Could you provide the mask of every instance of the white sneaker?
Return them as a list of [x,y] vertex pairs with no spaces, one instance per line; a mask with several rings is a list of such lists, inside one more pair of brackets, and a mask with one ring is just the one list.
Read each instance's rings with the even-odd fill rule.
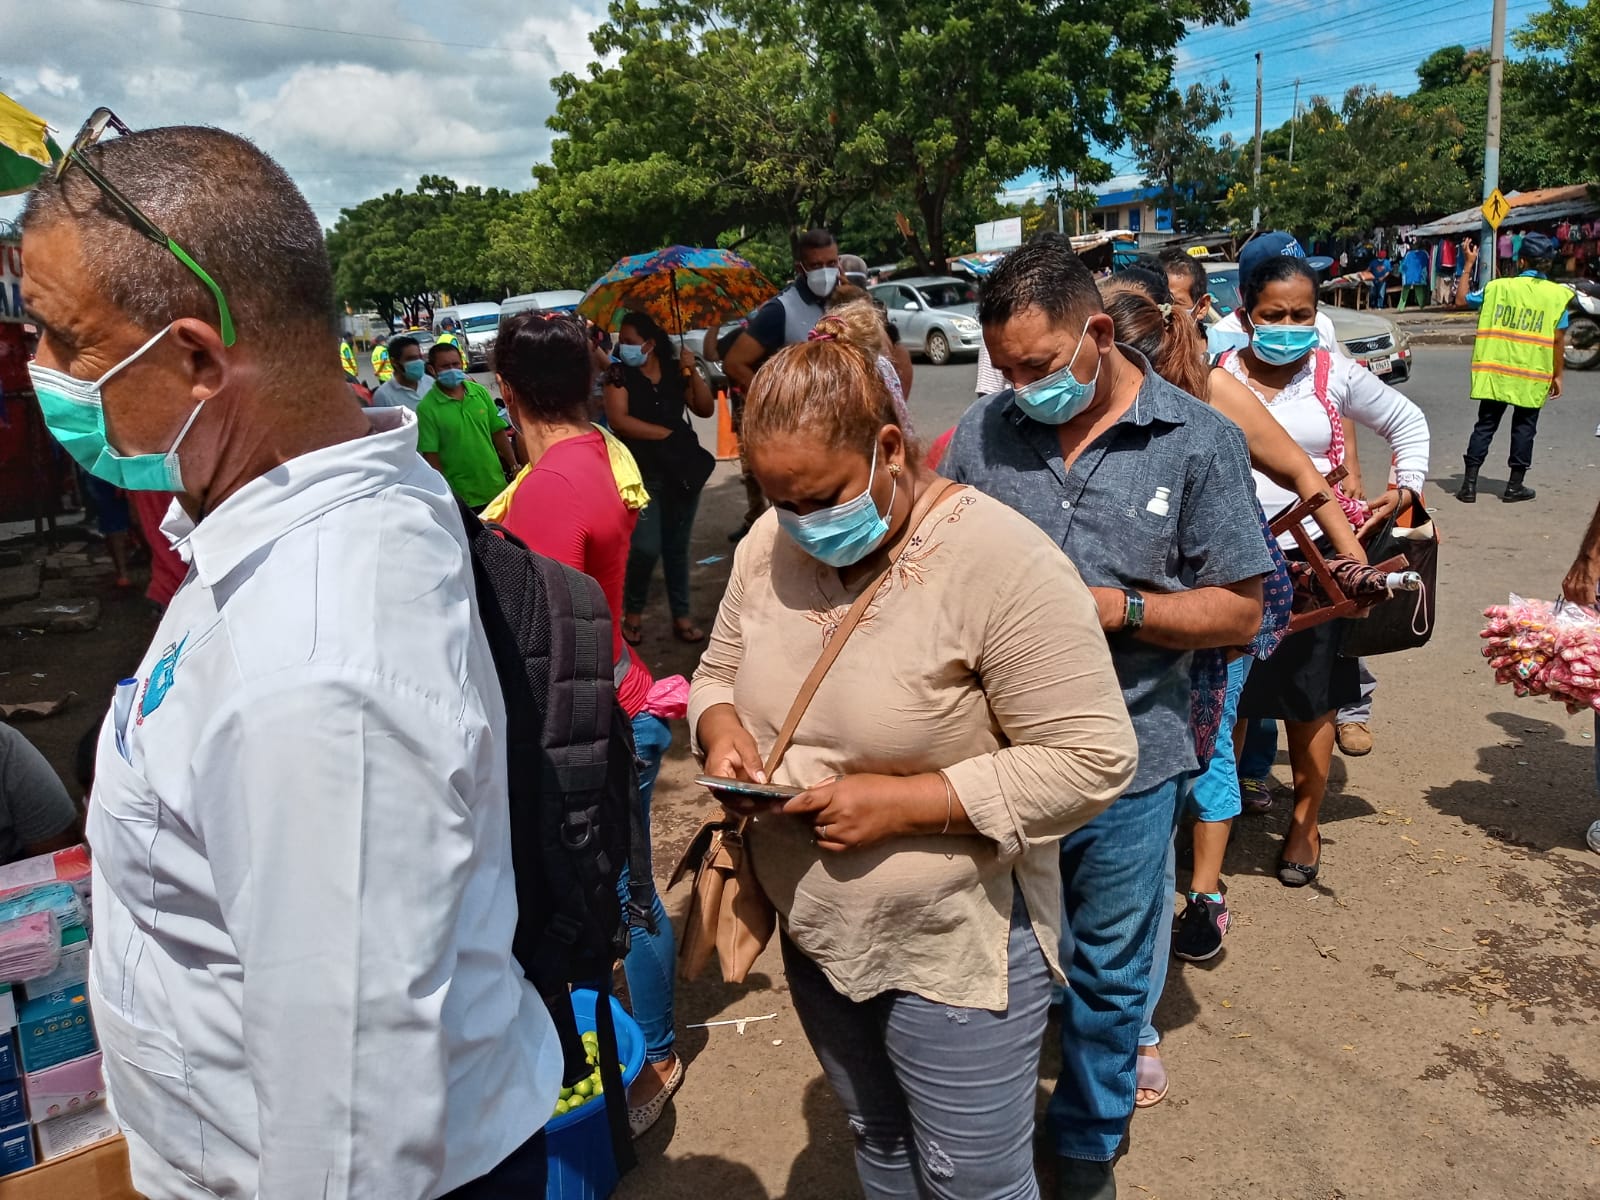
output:
[[1600,855],[1600,820],[1596,820],[1587,830],[1586,838],[1589,848],[1596,853]]

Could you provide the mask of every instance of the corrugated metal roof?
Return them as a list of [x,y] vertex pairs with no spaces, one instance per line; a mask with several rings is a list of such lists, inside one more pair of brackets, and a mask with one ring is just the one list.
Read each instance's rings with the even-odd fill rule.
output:
[[[1581,184],[1571,186],[1512,193],[1506,197],[1511,209],[1502,223],[1501,228],[1524,227],[1571,217],[1600,214],[1600,203],[1590,197],[1590,185]],[[1412,236],[1431,237],[1475,232],[1483,226],[1482,213],[1477,206],[1414,228]]]

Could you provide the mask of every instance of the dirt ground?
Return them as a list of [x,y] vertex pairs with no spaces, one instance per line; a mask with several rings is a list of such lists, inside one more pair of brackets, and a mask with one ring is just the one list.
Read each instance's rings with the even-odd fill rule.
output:
[[[1324,815],[1324,871],[1315,887],[1290,892],[1272,874],[1288,806],[1239,821],[1225,871],[1235,923],[1222,956],[1207,965],[1174,963],[1158,1019],[1173,1090],[1164,1105],[1136,1115],[1118,1175],[1122,1197],[1323,1200],[1429,1195],[1550,1199],[1600,1195],[1600,859],[1583,846],[1583,830],[1599,814],[1593,725],[1547,701],[1520,700],[1496,685],[1478,653],[1479,612],[1514,591],[1553,597],[1600,491],[1600,375],[1577,376],[1541,421],[1533,503],[1507,507],[1498,500],[1507,430],[1496,444],[1479,505],[1467,509],[1452,498],[1473,410],[1465,398],[1466,351],[1421,349],[1411,395],[1427,410],[1434,435],[1432,501],[1443,535],[1438,630],[1426,650],[1381,658],[1373,754],[1336,762]],[[847,1129],[793,1015],[776,951],[768,950],[743,988],[726,987],[710,975],[678,990],[679,1049],[690,1063],[686,1084],[661,1124],[639,1143],[641,1164],[617,1193],[626,1200],[835,1200],[858,1195]],[[120,675],[136,662],[153,625],[141,601],[104,592],[101,627],[93,633],[0,636],[0,703],[78,692],[67,712],[23,727],[70,779],[72,749]],[[721,469],[703,500],[694,549],[694,577],[697,616],[709,624],[727,574],[728,541],[744,499],[730,468]],[[708,807],[693,783],[681,729],[655,797],[656,874],[663,878]],[[657,675],[692,670],[694,654],[672,640],[658,592],[643,651]],[[938,386],[927,371],[941,427],[954,417],[971,382]],[[1038,1088],[1042,1112],[1057,1061],[1053,1026]],[[746,1028],[686,1029],[693,1023],[770,1015]],[[682,888],[666,897],[674,915],[685,901]]]

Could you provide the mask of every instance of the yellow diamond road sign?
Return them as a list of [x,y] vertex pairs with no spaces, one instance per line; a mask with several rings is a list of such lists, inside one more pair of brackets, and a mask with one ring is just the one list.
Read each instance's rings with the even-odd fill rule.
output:
[[1510,204],[1497,187],[1484,202],[1481,209],[1485,219],[1492,228],[1496,231],[1510,211]]

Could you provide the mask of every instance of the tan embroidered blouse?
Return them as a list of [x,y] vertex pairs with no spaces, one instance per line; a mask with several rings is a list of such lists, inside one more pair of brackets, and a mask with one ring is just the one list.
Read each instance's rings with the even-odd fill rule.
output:
[[[1133,776],[1137,747],[1092,598],[1068,558],[1033,524],[998,502],[968,489],[945,498],[919,529],[818,691],[774,780],[803,786],[846,773],[916,774],[944,769],[979,836],[913,837],[845,853],[818,850],[808,821],[774,814],[756,820],[750,840],[755,868],[795,944],[821,966],[839,992],[857,1001],[903,989],[937,1002],[998,1011],[1007,1006],[1007,945],[1015,882],[1020,885],[1039,942],[1057,977],[1061,900],[1057,841],[1108,806]],[[714,704],[730,703],[765,754],[800,686],[855,596],[843,587],[838,572],[813,560],[783,535],[769,512],[741,542],[707,651],[693,679],[689,728]]]

